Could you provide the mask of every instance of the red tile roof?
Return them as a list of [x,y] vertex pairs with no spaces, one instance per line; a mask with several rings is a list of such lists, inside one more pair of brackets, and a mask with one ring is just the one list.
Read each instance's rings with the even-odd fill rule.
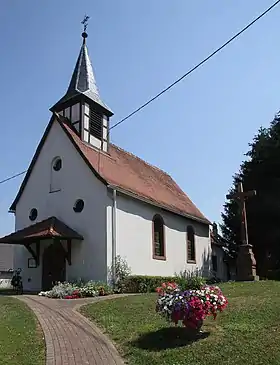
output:
[[64,129],[95,171],[109,184],[117,187],[138,197],[146,200],[153,204],[158,205],[167,210],[170,210],[182,215],[189,216],[208,224],[210,223],[207,219],[192,202],[169,175],[160,169],[149,164],[132,154],[112,144],[109,145],[109,154],[101,152],[94,148],[83,142],[65,118],[59,116],[59,121],[63,129]]
[[50,217],[50,218],[34,224],[23,229],[10,234],[1,238],[0,239],[0,243],[21,244],[27,241],[31,241],[37,238],[41,240],[50,238],[73,239],[83,240],[83,237],[64,223],[55,217]]
[[132,154],[112,144],[109,145],[109,153],[101,152],[95,148],[83,142],[78,135],[67,119],[55,113],[54,113],[39,144],[17,195],[9,210],[14,212],[23,191],[53,123],[56,119],[81,156],[95,175],[104,183],[108,185],[112,185],[119,190],[167,210],[202,222],[210,225],[211,223],[192,202],[169,175],[160,169],[149,164]]

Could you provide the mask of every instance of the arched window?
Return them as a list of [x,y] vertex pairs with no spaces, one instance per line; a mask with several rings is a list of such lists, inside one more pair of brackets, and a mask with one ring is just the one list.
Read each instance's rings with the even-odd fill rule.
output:
[[195,251],[195,236],[194,229],[192,226],[188,226],[187,229],[187,262],[195,263],[196,262]]
[[60,157],[58,157],[54,159],[52,165],[54,171],[59,171],[62,167],[62,161]]
[[51,168],[50,185],[50,192],[56,192],[61,190],[61,172],[63,165],[62,160],[60,157],[56,157],[52,160],[51,164]]
[[166,259],[165,254],[165,247],[164,226],[164,222],[161,216],[159,215],[155,215],[153,219],[153,258],[155,259],[159,259],[164,260]]

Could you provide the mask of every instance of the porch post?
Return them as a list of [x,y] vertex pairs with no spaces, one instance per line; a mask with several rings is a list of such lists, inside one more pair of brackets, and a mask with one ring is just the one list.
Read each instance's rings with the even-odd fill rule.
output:
[[71,239],[67,239],[67,256],[68,264],[71,265],[72,263],[72,241]]

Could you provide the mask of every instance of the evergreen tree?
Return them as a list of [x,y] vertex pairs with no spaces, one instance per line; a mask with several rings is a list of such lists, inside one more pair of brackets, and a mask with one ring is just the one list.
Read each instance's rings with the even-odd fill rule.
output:
[[[248,231],[249,243],[253,245],[253,249],[257,262],[258,275],[267,276],[269,271],[273,270],[280,269],[280,160],[280,116],[278,113],[272,122],[269,128],[260,128],[257,134],[249,145],[250,148],[246,155],[248,159],[241,164],[239,172],[233,178],[233,185],[229,192],[230,193],[236,192],[238,181],[242,181],[244,189],[244,191],[253,190],[257,190],[257,196],[250,198],[246,201]],[[229,199],[224,206],[224,212],[222,215],[223,224],[221,226],[222,234],[231,257],[236,257],[240,242],[241,218],[237,200]]]

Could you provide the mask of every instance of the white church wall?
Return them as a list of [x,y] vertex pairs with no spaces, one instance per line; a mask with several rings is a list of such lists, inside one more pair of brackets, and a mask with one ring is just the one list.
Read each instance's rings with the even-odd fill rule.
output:
[[[110,200],[107,194],[107,189],[94,175],[82,159],[56,120],[51,129],[34,167],[31,175],[16,208],[16,231],[32,224],[43,220],[51,216],[55,216],[84,237],[84,241],[72,243],[72,266],[66,265],[67,280],[79,278],[99,280],[105,280],[107,275],[106,232],[106,206]],[[28,290],[40,290],[42,267],[42,258],[43,250],[41,250],[41,265],[38,269],[27,268],[27,261],[31,254],[23,247],[17,247],[15,255],[15,267],[23,267],[24,288]],[[60,184],[61,190],[50,194],[50,182],[51,162],[55,156],[60,156],[62,160],[62,168],[59,175],[61,179]],[[83,199],[85,204],[83,211],[79,213],[73,212],[73,205],[77,199]],[[38,216],[34,222],[30,222],[29,215],[31,208],[37,208]]]
[[222,249],[221,248],[214,245],[213,244],[212,251],[212,255],[217,257],[217,268],[216,277],[222,280],[222,281],[226,281],[228,280],[227,273],[227,267],[224,261],[224,253]]
[[[121,195],[117,195],[117,237],[116,248],[117,254],[126,259],[132,270],[132,273],[136,275],[146,275],[171,276],[183,270],[193,271],[198,270],[205,275],[209,275],[209,271],[211,267],[211,248],[209,236],[209,227],[205,225],[157,208],[145,203],[129,197]],[[158,213],[164,218],[165,226],[166,260],[159,260],[153,259],[152,228],[152,222],[153,216]],[[187,254],[186,229],[189,224],[193,225],[195,232],[196,264],[191,264],[187,263]],[[108,214],[110,221],[112,215]]]

